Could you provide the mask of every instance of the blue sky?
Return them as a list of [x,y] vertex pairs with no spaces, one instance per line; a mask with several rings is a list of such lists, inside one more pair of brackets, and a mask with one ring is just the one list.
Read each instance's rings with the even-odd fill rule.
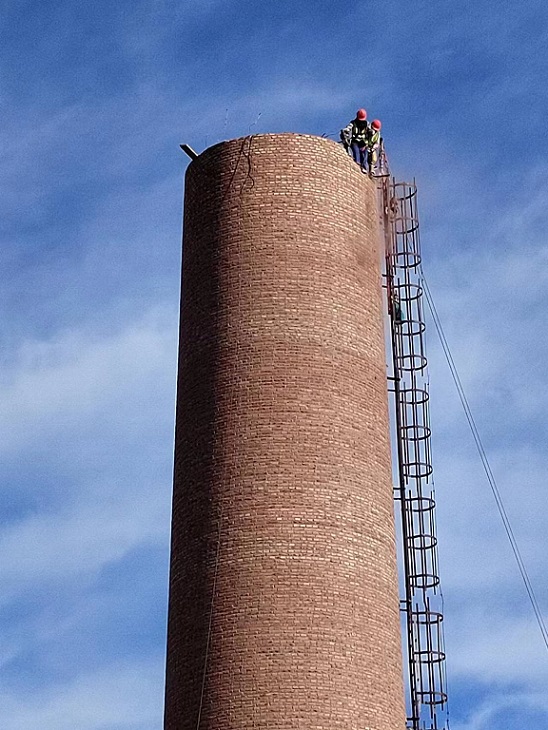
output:
[[[335,133],[362,105],[382,121],[391,164],[398,178],[418,178],[425,270],[544,614],[548,615],[546,475],[547,468],[546,315],[548,308],[548,139],[547,135],[548,7],[544,2],[498,3],[458,0],[263,2],[259,0],[133,0],[84,2],[3,0],[0,36],[0,267],[0,474],[3,498],[0,504],[0,722],[6,730],[149,730],[161,729],[183,180],[186,162],[177,145],[186,141],[199,151],[217,141],[254,132]],[[431,325],[429,343],[440,559],[445,600],[452,730],[548,729],[548,659]]]

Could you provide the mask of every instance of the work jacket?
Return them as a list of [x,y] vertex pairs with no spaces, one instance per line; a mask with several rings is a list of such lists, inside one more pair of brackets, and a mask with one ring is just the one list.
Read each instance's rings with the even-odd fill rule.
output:
[[370,149],[375,147],[379,145],[380,139],[380,131],[375,130],[370,127],[368,131],[368,135],[366,141],[367,145]]
[[369,134],[370,128],[367,120],[363,120],[354,119],[352,122],[352,132],[351,141],[356,143],[361,146],[366,146]]

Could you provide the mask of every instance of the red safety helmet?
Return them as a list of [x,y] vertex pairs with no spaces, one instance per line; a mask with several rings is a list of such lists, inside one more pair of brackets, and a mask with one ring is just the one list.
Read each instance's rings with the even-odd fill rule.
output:
[[356,118],[359,120],[363,121],[367,119],[367,113],[365,109],[361,108],[357,110]]
[[382,125],[380,120],[376,119],[371,122],[371,126],[374,130],[378,131],[381,129]]

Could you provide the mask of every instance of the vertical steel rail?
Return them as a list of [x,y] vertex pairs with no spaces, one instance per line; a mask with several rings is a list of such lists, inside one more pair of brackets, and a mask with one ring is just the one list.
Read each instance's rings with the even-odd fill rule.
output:
[[403,596],[399,605],[405,616],[406,638],[404,644],[409,686],[407,726],[410,730],[445,730],[447,726],[447,702],[443,637],[442,599],[439,585],[434,491],[431,458],[427,361],[424,338],[425,326],[423,313],[420,263],[421,259],[416,185],[386,179],[379,182],[380,186],[385,249],[385,271],[391,339],[397,465],[399,482],[395,490],[402,540]]

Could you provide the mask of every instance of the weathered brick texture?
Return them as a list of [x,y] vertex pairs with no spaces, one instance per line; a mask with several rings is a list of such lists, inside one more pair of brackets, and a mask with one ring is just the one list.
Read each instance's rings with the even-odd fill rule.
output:
[[179,376],[178,387],[165,730],[404,730],[404,716],[384,347],[375,187],[336,143],[312,136],[280,134],[233,140],[210,148],[189,165],[186,184]]

